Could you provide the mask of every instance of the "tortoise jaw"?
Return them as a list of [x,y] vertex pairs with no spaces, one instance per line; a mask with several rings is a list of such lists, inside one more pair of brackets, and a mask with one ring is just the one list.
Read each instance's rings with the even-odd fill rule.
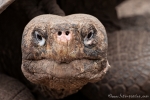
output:
[[[87,60],[89,59],[75,60],[73,61],[68,64],[66,63],[62,63],[60,64],[53,61],[48,60],[46,59],[45,59],[37,61],[25,60],[22,61],[22,70],[26,78],[33,83],[38,85],[46,87],[49,89],[53,89],[57,91],[58,89],[58,91],[63,89],[64,91],[62,92],[67,92],[63,97],[78,91],[80,89],[89,82],[96,82],[100,80],[103,77],[109,66],[108,65],[107,60],[103,59],[101,60]],[[55,98],[57,98],[56,96]],[[67,94],[68,93],[70,94]]]

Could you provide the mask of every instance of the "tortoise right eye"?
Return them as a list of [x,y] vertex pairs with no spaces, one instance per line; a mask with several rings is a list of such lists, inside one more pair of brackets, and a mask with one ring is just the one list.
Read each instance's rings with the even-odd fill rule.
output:
[[45,38],[42,37],[38,31],[35,31],[35,33],[34,31],[35,37],[37,41],[39,46],[43,46],[44,45],[46,41]]
[[94,33],[93,29],[92,31],[91,29],[87,36],[88,39],[91,39],[93,37]]

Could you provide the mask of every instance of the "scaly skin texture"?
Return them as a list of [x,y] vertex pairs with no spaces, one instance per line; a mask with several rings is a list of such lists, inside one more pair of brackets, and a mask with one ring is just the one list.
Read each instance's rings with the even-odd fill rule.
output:
[[0,80],[1,78],[0,84],[1,88],[0,86],[0,100],[35,100],[29,89],[16,79],[6,76],[8,75],[0,74]]
[[[132,95],[132,94],[147,95],[149,96],[149,97],[144,99],[148,100],[150,98],[150,57],[149,58],[150,52],[150,29],[149,22],[150,24],[150,19],[147,15],[142,17],[134,17],[130,19],[124,19],[122,24],[123,30],[109,35],[108,38],[110,38],[109,43],[110,46],[108,55],[110,62],[111,60],[110,64],[112,65],[112,69],[107,74],[105,78],[100,84],[101,89],[105,91],[101,94],[107,93],[105,92],[116,95],[123,93],[121,94]],[[134,22],[131,20],[136,19]],[[115,43],[112,41],[116,41]],[[113,55],[116,54],[115,56]]]
[[[52,97],[57,98],[62,98],[68,95],[72,94],[76,92],[89,82],[96,82],[102,79],[109,67],[107,60],[107,37],[105,29],[101,23],[94,17],[89,15],[83,14],[77,14],[64,17],[48,14],[50,15],[42,15],[37,17],[30,21],[25,28],[22,39],[22,70],[24,74],[27,79],[35,84],[39,85],[44,91],[44,92]],[[42,39],[46,41],[43,45],[39,44]]]

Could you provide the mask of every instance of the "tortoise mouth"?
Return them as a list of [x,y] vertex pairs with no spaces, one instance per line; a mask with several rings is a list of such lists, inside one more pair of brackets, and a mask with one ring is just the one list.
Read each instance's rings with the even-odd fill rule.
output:
[[58,63],[57,61],[53,61],[49,59],[33,60],[29,59],[31,60],[22,60],[22,69],[24,73],[24,71],[31,75],[40,74],[45,74],[53,76],[53,77],[62,78],[76,77],[77,75],[85,73],[90,71],[91,73],[91,71],[102,70],[102,69],[99,64],[100,64],[101,60],[97,59],[79,59],[73,60],[70,62],[64,62]]
[[[37,61],[29,60],[22,60],[22,69],[23,73],[28,80],[36,84],[46,84],[50,82],[50,81],[54,81],[50,83],[52,83],[56,81],[55,79],[57,79],[62,80],[60,79],[67,80],[78,80],[83,79],[88,82],[91,82],[100,79],[100,75],[101,77],[102,75],[103,70],[107,67],[107,60],[103,59],[99,60],[91,60],[87,59],[75,60],[69,63],[57,63],[57,62],[46,59],[41,59],[43,60],[35,60]],[[64,82],[65,84],[65,81]]]

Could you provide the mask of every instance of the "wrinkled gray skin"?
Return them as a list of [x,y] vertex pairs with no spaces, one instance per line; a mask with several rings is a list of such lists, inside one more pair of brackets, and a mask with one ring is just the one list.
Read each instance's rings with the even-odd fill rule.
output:
[[[108,58],[112,67],[104,79],[96,84],[90,84],[85,87],[81,90],[82,94],[86,95],[89,99],[93,100],[106,99],[110,93],[120,95],[120,93],[129,94],[141,94],[150,95],[149,90],[150,92],[150,81],[149,50],[150,52],[149,45],[149,35],[150,29],[149,25],[150,21],[150,15],[148,16],[140,17],[134,17],[130,19],[128,18],[123,20],[122,22],[124,25],[122,26],[123,30],[115,32],[112,34],[108,34],[109,43]],[[0,74],[0,90],[1,88],[0,96],[2,100],[31,100],[38,97],[34,92],[35,90],[32,85],[28,85],[29,84],[22,75],[20,67],[21,63],[21,53],[20,44],[22,32],[24,27],[28,22],[26,19],[24,14],[20,12],[20,15],[10,8],[3,12],[0,16],[0,33],[4,33],[0,37],[0,72],[5,74]],[[85,100],[88,98],[76,97],[79,95],[75,95],[75,96],[68,98],[72,100],[75,98]],[[14,77],[17,79],[9,78],[6,74],[12,77]],[[29,89],[26,90],[26,85]],[[68,100],[66,97],[64,100]],[[116,100],[115,98],[111,100]],[[142,100],[141,98],[137,100]],[[32,94],[30,93],[32,91]]]

